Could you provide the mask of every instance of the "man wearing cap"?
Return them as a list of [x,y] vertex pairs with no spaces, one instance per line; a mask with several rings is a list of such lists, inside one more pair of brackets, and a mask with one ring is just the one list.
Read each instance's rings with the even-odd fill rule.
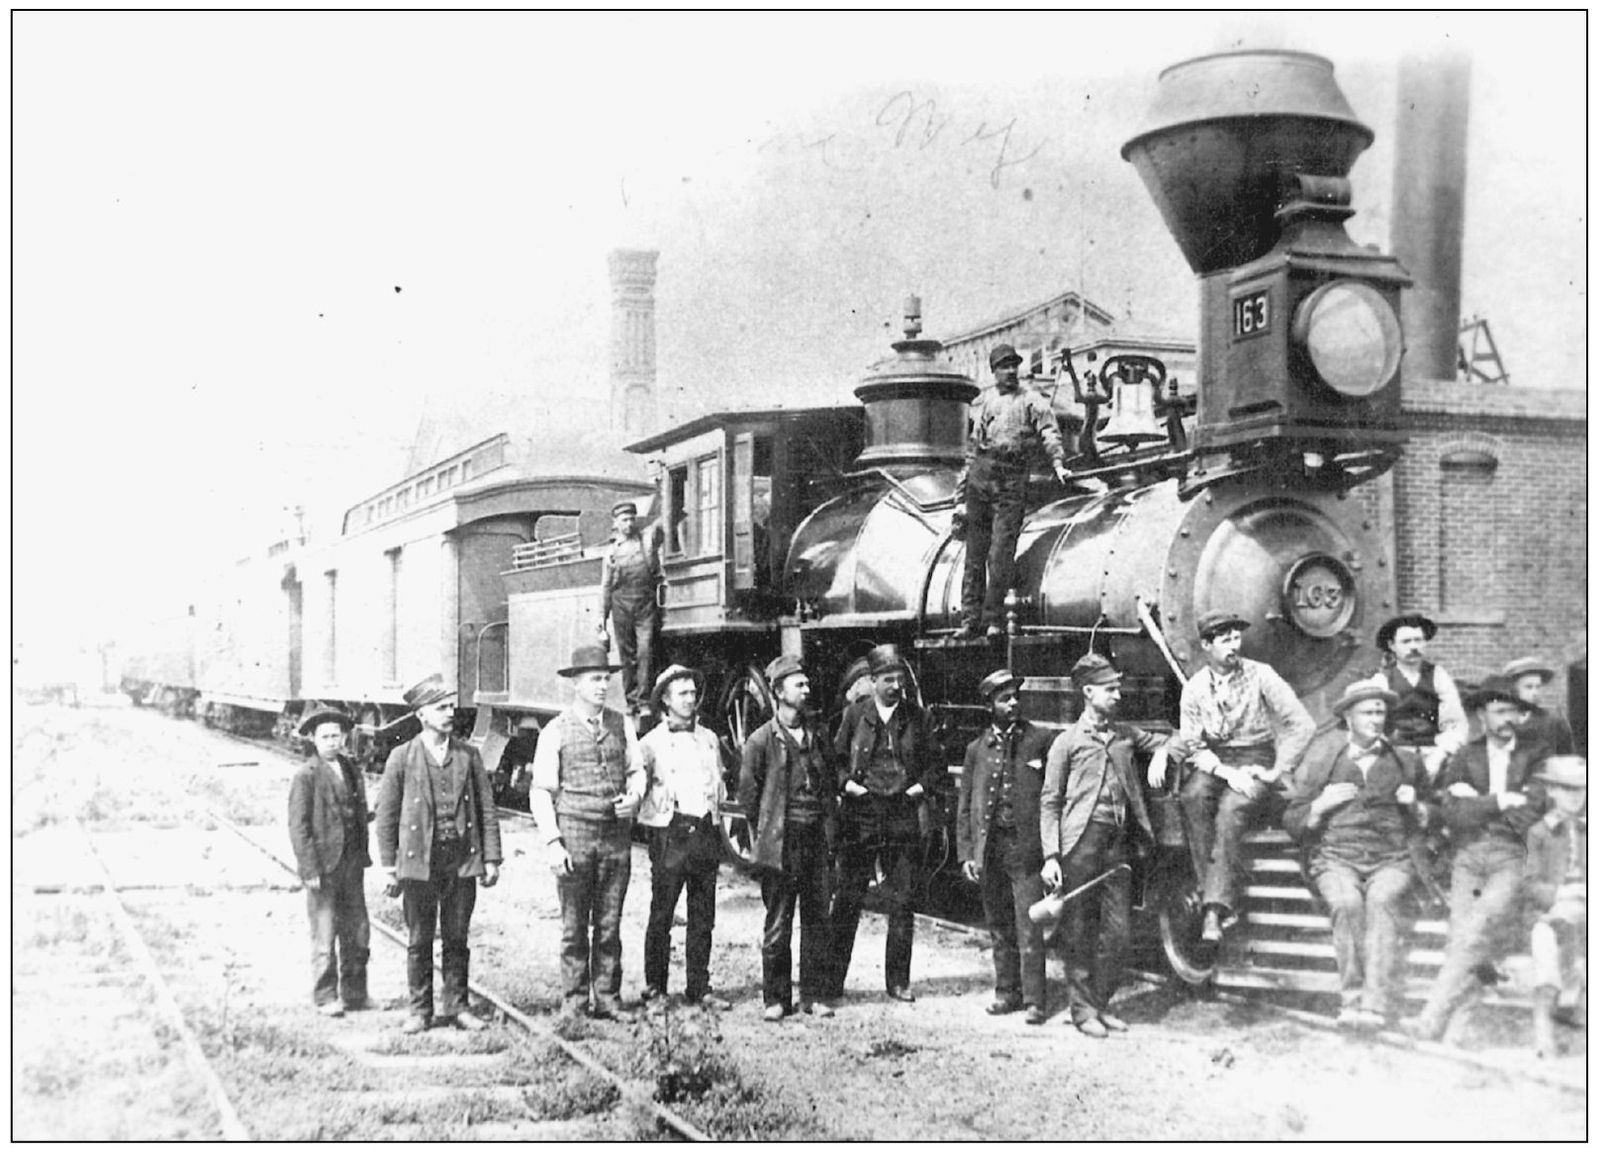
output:
[[648,830],[651,873],[651,905],[644,945],[645,1003],[664,998],[668,984],[671,936],[676,905],[684,886],[687,894],[686,967],[686,1002],[722,1012],[732,1005],[709,990],[709,964],[716,907],[716,884],[720,859],[719,812],[724,787],[717,736],[698,723],[696,718],[702,687],[702,676],[686,666],[673,664],[660,674],[651,696],[662,720],[640,742],[647,790],[638,820]]
[[[1584,1027],[1586,1000],[1586,806],[1587,802],[1586,759],[1576,756],[1549,757],[1537,779],[1547,787],[1549,812],[1527,832],[1525,888],[1531,920],[1530,942],[1533,962],[1535,1047],[1541,1057],[1557,1054],[1554,1021],[1560,1018]],[[1567,983],[1578,991],[1575,1017],[1564,1017],[1558,1003]]]
[[366,975],[370,934],[362,874],[371,861],[368,849],[368,813],[363,776],[341,750],[354,722],[338,709],[313,710],[301,722],[297,732],[311,739],[315,753],[294,772],[289,793],[288,828],[297,865],[306,893],[311,934],[314,1007],[323,1015],[334,1016],[369,1006]]
[[1546,746],[1556,755],[1574,754],[1573,732],[1567,720],[1548,711],[1540,705],[1542,687],[1553,680],[1556,672],[1539,657],[1529,656],[1507,663],[1501,674],[1510,681],[1515,697],[1524,704],[1515,732],[1519,740],[1528,744]]
[[1423,1011],[1403,1027],[1419,1038],[1440,1040],[1452,1016],[1478,995],[1481,974],[1504,956],[1519,930],[1527,832],[1543,816],[1546,789],[1536,778],[1549,752],[1544,747],[1517,742],[1515,731],[1521,705],[1504,676],[1494,675],[1485,679],[1470,701],[1483,726],[1484,737],[1453,754],[1434,781],[1434,790],[1449,832],[1453,857],[1449,894],[1449,932],[1444,961]]
[[987,1009],[990,1015],[1008,1014],[1027,1005],[1029,1024],[1043,1024],[1047,1015],[1044,935],[1041,928],[1030,920],[1028,911],[1044,892],[1038,875],[1043,863],[1039,826],[1039,801],[1052,732],[1021,720],[1019,697],[1022,680],[1003,668],[982,679],[978,694],[991,710],[991,725],[966,748],[959,791],[956,825],[958,858],[965,878],[981,886],[983,908],[991,939],[995,977],[995,998]]
[[456,692],[434,674],[403,694],[422,727],[418,736],[393,750],[386,761],[375,816],[382,865],[390,880],[392,895],[400,885],[408,936],[409,1034],[430,1028],[433,1010],[433,946],[439,917],[442,944],[443,1016],[460,1030],[483,1031],[486,1024],[468,1011],[469,927],[476,900],[476,879],[487,888],[497,884],[502,857],[499,827],[489,779],[477,749],[453,736]]
[[636,522],[636,505],[630,501],[621,501],[612,506],[612,537],[604,559],[600,597],[601,617],[598,636],[606,643],[611,625],[622,664],[622,684],[628,706],[634,711],[646,711],[659,621],[657,590],[663,578],[658,540],[639,531]]
[[832,994],[841,993],[851,960],[866,891],[879,862],[884,876],[880,892],[888,904],[884,983],[889,997],[911,1003],[910,966],[914,942],[914,893],[921,838],[921,805],[937,788],[943,768],[927,712],[906,697],[906,667],[895,645],[876,646],[867,656],[867,672],[872,681],[872,694],[847,706],[835,738],[839,784],[843,796],[837,890],[832,901],[833,949],[837,972]]
[[1037,443],[1051,462],[1057,478],[1066,483],[1072,476],[1064,464],[1065,452],[1056,420],[1048,403],[1035,390],[1022,390],[1017,376],[1021,358],[1010,344],[993,347],[988,358],[995,380],[995,390],[983,390],[971,406],[964,464],[955,490],[955,531],[964,531],[966,555],[962,595],[962,637],[975,637],[984,632],[984,617],[988,619],[988,633],[997,634],[1004,628],[1004,600],[1007,589],[1014,585],[1017,541],[1024,517],[1029,468]]
[[531,811],[557,883],[561,912],[561,1015],[570,1019],[587,1013],[589,996],[593,1016],[615,1020],[626,1014],[620,996],[622,977],[620,923],[631,867],[630,825],[646,791],[642,757],[635,730],[620,713],[604,706],[611,676],[616,670],[603,646],[585,645],[575,648],[570,665],[556,673],[573,681],[574,701],[541,731],[532,768]]
[[1296,772],[1294,791],[1284,813],[1285,828],[1304,850],[1310,882],[1329,912],[1339,975],[1340,1003],[1339,1026],[1374,1030],[1395,1015],[1403,935],[1410,925],[1410,897],[1415,876],[1409,844],[1414,831],[1426,827],[1430,817],[1424,800],[1430,781],[1414,748],[1395,746],[1383,737],[1386,717],[1395,695],[1370,679],[1352,683],[1333,709],[1345,728],[1327,733],[1310,744]]
[[1423,615],[1410,613],[1391,618],[1377,631],[1376,642],[1384,657],[1383,668],[1374,681],[1393,692],[1398,701],[1388,710],[1386,735],[1393,743],[1424,748],[1427,770],[1434,776],[1448,757],[1464,745],[1468,738],[1468,723],[1455,680],[1447,670],[1425,658],[1425,645],[1436,636],[1438,624]]
[[[1181,693],[1181,722],[1173,753],[1190,763],[1181,795],[1193,860],[1205,907],[1201,940],[1218,943],[1233,914],[1242,837],[1255,812],[1273,792],[1275,784],[1292,770],[1315,733],[1315,723],[1288,684],[1270,666],[1241,656],[1242,633],[1249,625],[1240,615],[1219,611],[1204,614],[1197,626],[1206,664],[1186,681]],[[1163,786],[1161,777],[1152,777],[1152,788]]]
[[1082,930],[1098,924],[1088,985],[1077,976],[1075,965],[1076,936],[1063,935],[1061,942],[1069,997],[1069,1019],[1081,1033],[1096,1038],[1127,1030],[1127,1024],[1107,1008],[1127,962],[1132,861],[1149,854],[1154,839],[1135,761],[1138,755],[1150,755],[1150,775],[1160,779],[1166,772],[1169,738],[1115,720],[1121,697],[1121,674],[1102,655],[1086,654],[1073,667],[1071,681],[1084,706],[1077,722],[1057,736],[1049,750],[1040,801],[1041,881],[1053,891],[1070,892],[1100,880],[1095,888],[1079,897],[1063,917]]
[[744,743],[738,801],[753,833],[754,862],[759,874],[765,921],[761,948],[764,1021],[775,1024],[793,1012],[792,957],[793,918],[796,905],[800,916],[800,1009],[806,1015],[829,1017],[835,1013],[828,995],[835,981],[829,906],[831,895],[830,851],[834,834],[837,787],[833,751],[820,727],[803,715],[810,693],[810,681],[797,657],[785,655],[773,660],[764,672],[776,703],[775,715],[756,729]]

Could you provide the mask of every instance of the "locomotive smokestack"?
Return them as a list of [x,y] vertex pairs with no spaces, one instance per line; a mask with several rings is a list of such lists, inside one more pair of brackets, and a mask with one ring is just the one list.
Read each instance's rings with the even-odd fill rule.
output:
[[866,446],[855,462],[855,468],[960,465],[964,459],[964,440],[967,406],[978,391],[970,377],[937,359],[943,343],[919,337],[922,329],[920,297],[910,296],[904,301],[903,324],[904,339],[891,344],[896,356],[875,365],[854,392],[866,409],[867,427]]
[[609,252],[607,260],[611,289],[610,380],[611,426],[628,437],[641,437],[657,424],[655,323],[653,291],[656,279],[657,251],[620,249]]
[[1461,263],[1465,208],[1470,62],[1467,56],[1444,53],[1431,57],[1405,57],[1399,62],[1391,244],[1393,250],[1414,274],[1415,284],[1403,296],[1402,319],[1406,346],[1403,372],[1405,378],[1449,380],[1455,377],[1460,323]]

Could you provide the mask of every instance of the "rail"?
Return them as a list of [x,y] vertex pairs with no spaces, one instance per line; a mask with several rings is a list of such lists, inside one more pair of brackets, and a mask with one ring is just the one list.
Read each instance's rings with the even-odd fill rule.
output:
[[[509,687],[509,658],[507,641],[509,622],[505,620],[487,624],[478,631],[475,642],[475,691],[477,695],[484,693],[505,694]],[[484,677],[486,663],[484,650],[489,632],[500,631],[494,638],[500,643],[497,650],[496,680],[489,680]]]
[[576,531],[517,545],[512,550],[512,570],[516,572],[579,558],[583,550],[580,531]]

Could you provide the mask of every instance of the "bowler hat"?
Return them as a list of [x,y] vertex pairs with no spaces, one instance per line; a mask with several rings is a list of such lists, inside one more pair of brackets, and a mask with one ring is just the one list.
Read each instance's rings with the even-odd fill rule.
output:
[[1377,699],[1383,702],[1388,709],[1397,704],[1399,697],[1395,692],[1372,678],[1352,682],[1347,686],[1343,695],[1332,707],[1333,713],[1338,717],[1344,716],[1347,710],[1360,702]]
[[336,722],[345,730],[350,731],[355,724],[353,719],[344,712],[334,708],[311,708],[298,723],[297,734],[309,735],[320,725],[326,722]]
[[1534,776],[1537,780],[1559,786],[1581,789],[1586,787],[1587,764],[1585,757],[1573,755],[1555,755],[1545,759],[1542,771]]
[[1515,680],[1526,674],[1539,674],[1544,684],[1551,682],[1555,676],[1554,670],[1539,656],[1526,656],[1510,662],[1503,667],[1502,674],[1506,679]]
[[804,669],[798,657],[790,655],[782,655],[772,661],[766,668],[765,675],[768,682],[774,688],[790,675],[804,673]]
[[1383,651],[1388,651],[1398,629],[1404,626],[1415,626],[1422,630],[1427,641],[1434,639],[1438,630],[1437,624],[1429,618],[1417,613],[1410,613],[1393,617],[1381,626],[1376,636],[1377,648]]
[[597,644],[585,644],[574,648],[570,665],[556,671],[562,677],[571,677],[584,672],[594,670],[603,670],[611,673],[620,670],[619,666],[610,663],[607,648]]
[[1250,626],[1249,621],[1237,614],[1225,611],[1214,611],[1206,614],[1198,620],[1197,627],[1199,637],[1205,641],[1209,641],[1228,629],[1245,630]]
[[440,673],[430,675],[405,692],[403,696],[405,701],[412,710],[418,710],[447,698],[455,697],[456,691],[447,685]]
[[1008,669],[999,669],[986,676],[979,684],[979,697],[986,702],[992,702],[996,695],[1007,688],[1020,689],[1024,679],[1015,675]]
[[873,648],[866,656],[868,674],[874,677],[880,674],[892,671],[904,672],[905,668],[897,646],[893,644],[883,644]]
[[635,517],[637,514],[637,508],[634,502],[627,500],[622,500],[614,504],[611,508],[611,516],[616,516],[623,513],[629,514]]
[[1467,706],[1473,710],[1483,708],[1497,701],[1502,701],[1525,710],[1529,705],[1515,696],[1510,680],[1499,673],[1485,677],[1467,700]]
[[1103,685],[1121,681],[1122,676],[1107,659],[1100,655],[1091,653],[1083,656],[1074,664],[1071,675],[1075,691],[1090,685]]
[[992,371],[1008,361],[1020,364],[1022,359],[1011,344],[999,344],[992,348],[989,354],[989,366]]
[[704,679],[699,671],[680,664],[672,664],[661,673],[656,680],[649,701],[658,702],[671,682],[689,678],[694,681],[697,692],[701,698],[704,687]]

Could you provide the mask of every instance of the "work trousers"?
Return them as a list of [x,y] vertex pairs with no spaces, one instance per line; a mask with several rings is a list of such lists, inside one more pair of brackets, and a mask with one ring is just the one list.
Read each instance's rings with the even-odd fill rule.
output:
[[659,614],[654,587],[645,591],[617,592],[611,596],[611,624],[622,667],[622,685],[625,697],[630,706],[645,706],[652,687],[653,654],[659,626]]
[[319,889],[305,891],[310,928],[314,1004],[321,1005],[339,1000],[346,1004],[358,1004],[367,999],[367,966],[370,944],[370,931],[364,891],[364,869],[356,855],[344,854],[334,870],[321,876]]
[[865,796],[846,801],[843,813],[844,842],[838,857],[838,882],[831,909],[835,979],[832,991],[841,993],[851,960],[866,893],[879,863],[884,873],[880,891],[887,908],[888,930],[885,943],[885,989],[909,987],[914,935],[914,894],[919,846],[918,800],[900,795],[889,797]]
[[1038,873],[1014,874],[1006,868],[1007,846],[1012,836],[995,829],[988,837],[980,877],[983,908],[991,939],[997,999],[1046,1008],[1046,950],[1042,929],[1029,919],[1029,908],[1045,894]]
[[977,458],[969,474],[965,498],[965,562],[962,591],[962,618],[975,623],[987,618],[990,623],[1004,626],[1004,601],[1007,590],[1015,584],[1015,554],[1025,512],[1028,470],[1025,466],[997,464],[984,458]]
[[1500,959],[1515,938],[1521,907],[1525,849],[1516,842],[1488,836],[1459,849],[1454,856],[1448,899],[1450,918],[1444,961],[1422,1014],[1425,1021],[1439,1036],[1454,1012],[1478,990],[1477,967]]
[[1568,990],[1585,981],[1587,964],[1585,913],[1583,907],[1581,920],[1541,919],[1533,925],[1530,940],[1533,966],[1533,987],[1539,989],[1545,987]]
[[1318,856],[1312,864],[1313,883],[1330,914],[1339,978],[1341,1009],[1359,1009],[1390,1017],[1395,1012],[1402,964],[1401,940],[1409,925],[1410,894],[1414,880],[1411,864],[1406,858],[1364,866]]
[[1246,830],[1270,796],[1272,787],[1256,780],[1251,796],[1232,790],[1224,779],[1197,769],[1187,778],[1181,792],[1181,801],[1185,814],[1193,864],[1205,903],[1233,909],[1240,874],[1241,844]]
[[559,823],[563,843],[572,863],[571,873],[557,880],[561,912],[561,984],[565,999],[587,1000],[589,991],[599,997],[619,998],[622,976],[620,925],[624,900],[630,877],[630,821],[614,818],[590,819],[560,814]]
[[429,881],[402,880],[403,913],[408,935],[407,968],[410,1013],[428,1018],[433,1014],[433,978],[432,955],[439,913],[443,986],[443,1014],[449,1016],[468,1010],[469,927],[476,900],[476,879],[459,877],[456,860],[449,866],[433,867]]
[[686,993],[689,1000],[696,1001],[709,991],[709,969],[716,904],[716,887],[719,863],[714,860],[673,869],[666,865],[669,829],[662,827],[649,830],[649,853],[651,868],[651,903],[644,943],[645,977],[646,987],[667,992],[671,949],[671,933],[676,905],[685,886],[687,896],[686,951]]
[[760,882],[765,918],[761,952],[764,1006],[792,1007],[792,944],[795,906],[800,916],[800,995],[809,1002],[831,996],[835,976],[829,908],[831,893],[831,870],[824,825],[819,822],[785,824],[780,870],[761,869]]
[[[1075,934],[1062,934],[1060,941],[1068,989],[1070,1014],[1075,1023],[1090,1020],[1105,1010],[1127,963],[1130,929],[1131,870],[1118,871],[1070,903],[1062,912]],[[1091,821],[1072,850],[1061,857],[1062,889],[1071,892],[1109,870],[1130,862],[1130,842],[1124,829],[1107,823]],[[1077,938],[1086,935],[1095,936],[1088,984],[1080,979],[1076,971]]]

